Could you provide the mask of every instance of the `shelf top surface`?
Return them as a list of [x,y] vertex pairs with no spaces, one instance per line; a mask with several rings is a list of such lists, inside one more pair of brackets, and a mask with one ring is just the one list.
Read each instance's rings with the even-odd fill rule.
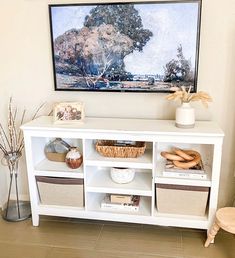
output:
[[188,135],[197,136],[225,136],[222,130],[216,123],[212,121],[196,121],[195,127],[191,129],[182,129],[175,127],[175,120],[165,120],[143,119],[112,118],[108,118],[86,117],[83,122],[64,124],[66,123],[58,124],[53,123],[53,116],[41,116],[25,124],[20,127],[24,130],[36,130],[65,131],[88,132],[105,133],[133,133],[140,134],[138,133],[165,135],[180,135],[184,136]]

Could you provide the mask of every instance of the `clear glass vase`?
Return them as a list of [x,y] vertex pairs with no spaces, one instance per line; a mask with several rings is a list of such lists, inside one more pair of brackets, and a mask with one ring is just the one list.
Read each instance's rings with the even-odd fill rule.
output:
[[[10,221],[21,221],[26,219],[30,217],[31,213],[30,205],[29,201],[21,201],[19,198],[18,183],[19,161],[21,156],[22,156],[21,152],[8,152],[3,158],[4,165],[8,166],[10,177],[10,181],[7,200],[2,216],[5,220]],[[15,192],[14,190],[15,187]]]

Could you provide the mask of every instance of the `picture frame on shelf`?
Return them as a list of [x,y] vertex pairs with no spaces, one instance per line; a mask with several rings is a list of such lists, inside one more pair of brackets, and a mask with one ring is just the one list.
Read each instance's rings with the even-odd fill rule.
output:
[[72,123],[79,123],[84,122],[84,115],[85,117],[84,110],[84,103],[82,102],[63,102],[55,104],[53,111],[53,119],[55,124]]
[[79,91],[120,92],[171,92],[176,90],[181,86],[191,87],[191,92],[196,92],[197,86],[201,6],[201,0],[195,0],[173,1],[166,1],[107,3],[90,3],[68,4],[49,4],[49,11],[51,34],[52,56],[54,72],[54,83],[56,91]]

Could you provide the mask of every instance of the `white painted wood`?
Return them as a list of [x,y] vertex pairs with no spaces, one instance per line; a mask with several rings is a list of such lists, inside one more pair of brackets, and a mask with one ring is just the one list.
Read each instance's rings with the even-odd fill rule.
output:
[[120,193],[125,194],[129,194],[147,196],[152,196],[153,192],[152,191],[152,176],[151,171],[147,172],[142,172],[140,171],[135,173],[135,176],[133,181],[127,184],[120,184],[113,182],[110,176],[110,168],[107,168],[97,169],[97,167],[91,167],[87,168],[87,177],[89,180],[87,181],[86,190],[89,192],[113,193],[120,194]]
[[117,167],[128,167],[137,168],[148,169],[152,169],[153,165],[152,164],[152,152],[151,150],[147,150],[144,154],[143,156],[136,158],[114,158],[104,157],[102,156],[98,153],[94,151],[91,153],[89,157],[87,157],[86,161],[86,165],[95,166]]
[[[39,225],[39,215],[46,215],[105,220],[168,226],[208,229],[212,222],[217,206],[223,135],[222,131],[214,122],[206,121],[197,121],[194,129],[180,129],[175,127],[174,121],[160,120],[128,119],[102,118],[86,118],[84,124],[54,125],[51,117],[41,117],[22,126],[24,133],[30,197],[32,209],[32,218],[34,227]],[[203,217],[157,213],[155,205],[155,185],[159,183],[210,187],[210,196],[208,214]],[[84,178],[84,187],[85,207],[83,208],[42,205],[40,203],[35,177],[37,175],[55,177]],[[161,151],[172,146],[197,150],[201,153],[208,175],[208,179],[204,180],[167,178],[162,175],[164,160],[160,155]],[[95,151],[94,142],[97,139],[146,141],[148,148],[144,155],[135,159],[124,159],[103,157]],[[44,149],[46,143],[56,137],[60,137],[82,150],[84,160],[82,168],[72,170],[63,163],[49,161],[45,158]],[[137,194],[141,196],[140,210],[136,212],[109,212],[101,209],[100,204],[106,193],[129,194]],[[135,178],[132,183],[121,185],[114,183],[109,176],[110,167],[131,167],[137,170]]]
[[165,135],[167,136],[172,135],[199,136],[203,136],[207,135],[210,137],[214,136],[216,137],[224,135],[222,130],[218,126],[215,122],[209,121],[197,121],[194,128],[190,129],[182,129],[175,127],[173,120],[162,120],[130,119],[104,118],[85,118],[84,123],[82,124],[68,124],[63,125],[53,124],[53,118],[49,116],[42,116],[20,127],[24,130],[34,130],[38,131],[42,129],[48,131],[57,131],[61,132],[66,131],[72,132],[70,131],[78,132],[76,131],[87,132],[96,132],[121,133],[132,133],[146,134]]
[[67,166],[66,163],[62,162],[57,162],[49,161],[49,160],[45,158],[34,167],[34,174],[40,176],[63,177],[78,178],[82,178],[84,177],[83,170],[83,166],[77,169],[72,169]]
[[142,196],[140,198],[140,206],[139,211],[127,212],[129,211],[109,211],[105,210],[100,207],[100,204],[103,199],[105,195],[105,193],[89,193],[88,199],[89,197],[88,209],[89,211],[102,212],[110,214],[114,214],[117,213],[121,215],[119,216],[127,215],[129,214],[136,217],[137,216],[145,216],[150,217],[151,215],[151,198]]
[[157,172],[156,173],[158,165],[157,164],[157,156],[158,144],[157,142],[153,142],[152,161],[153,160],[152,177],[152,190],[153,196],[152,194],[151,209],[151,216],[154,216],[155,207],[156,203],[156,197],[155,190],[156,192],[155,188],[156,189],[155,184],[155,182],[156,184],[155,179]]

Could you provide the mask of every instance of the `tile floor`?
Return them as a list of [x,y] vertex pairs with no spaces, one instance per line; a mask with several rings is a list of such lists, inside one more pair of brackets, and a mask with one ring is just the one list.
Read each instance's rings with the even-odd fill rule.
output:
[[39,228],[31,226],[31,219],[21,222],[6,222],[0,216],[0,258],[197,258],[235,258],[235,236],[222,231],[217,235],[216,242],[208,248],[203,247],[206,235],[206,231],[177,228],[143,225],[96,221],[73,219],[65,219],[49,217],[41,217]]

